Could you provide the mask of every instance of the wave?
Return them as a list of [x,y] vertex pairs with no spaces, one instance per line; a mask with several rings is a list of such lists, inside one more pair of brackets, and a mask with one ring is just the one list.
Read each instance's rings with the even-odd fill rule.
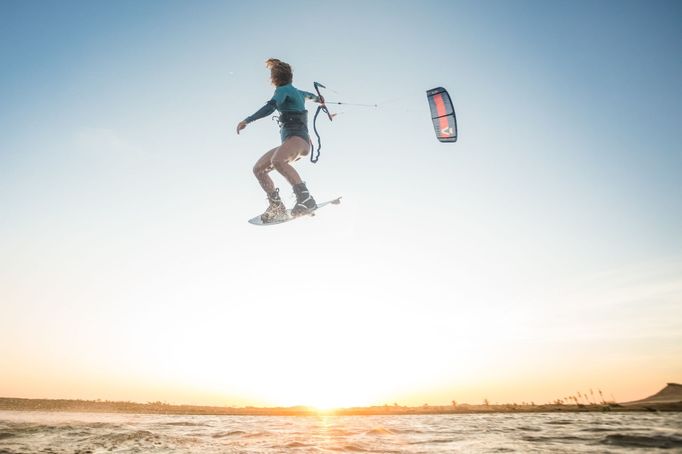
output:
[[605,444],[626,447],[659,448],[663,448],[667,449],[674,448],[678,448],[682,447],[682,437],[660,434],[662,435],[643,436],[637,435],[613,434],[605,437],[602,443]]
[[234,431],[219,432],[212,435],[213,438],[219,438],[230,437],[238,435],[244,435],[248,433],[246,431],[238,430],[232,430]]
[[161,425],[168,426],[177,426],[196,427],[203,427],[207,425],[205,424],[186,421],[179,421],[177,422],[170,422],[161,424]]
[[98,435],[92,439],[92,443],[98,443],[117,445],[133,442],[137,442],[152,443],[161,441],[161,436],[153,433],[147,430],[136,430],[131,432],[115,433]]
[[590,439],[573,435],[566,435],[562,436],[525,436],[521,437],[522,440],[530,442],[543,443],[547,443],[580,442],[586,442],[590,440]]
[[615,429],[612,428],[598,427],[586,427],[588,428],[583,428],[579,430],[582,432],[600,433],[605,432],[611,432]]
[[421,440],[418,441],[410,442],[410,444],[435,444],[450,443],[456,441],[456,439],[452,438],[439,438],[435,439]]
[[572,425],[576,423],[575,421],[569,420],[556,420],[552,421],[548,421],[544,424],[553,425]]
[[[356,444],[341,444],[339,445],[333,446],[326,448],[334,451],[347,452],[374,452],[366,447]],[[383,449],[381,452],[385,454],[388,452]]]
[[254,438],[265,437],[271,435],[271,432],[267,431],[262,431],[258,432],[254,432],[248,433],[243,434],[244,439],[245,438]]
[[390,429],[382,427],[377,427],[369,430],[364,433],[367,435],[394,435],[397,433],[396,432]]
[[67,432],[80,433],[87,430],[89,434],[92,429],[121,430],[122,426],[114,424],[104,423],[85,423],[81,424],[73,423],[51,424],[31,423],[22,423],[15,423],[5,424],[3,433],[10,433],[14,436],[20,436],[40,434],[47,434],[61,432]]
[[130,453],[169,452],[181,454],[233,452],[272,454],[285,452],[328,453],[336,452],[401,453],[449,453],[459,448],[458,443],[466,444],[466,452],[551,452],[564,449],[574,452],[590,452],[597,449],[619,452],[634,450],[647,451],[663,448],[682,451],[682,413],[656,415],[644,414],[601,415],[586,417],[577,414],[572,421],[571,415],[521,416],[510,418],[504,415],[482,417],[474,416],[415,418],[392,416],[374,418],[358,417],[331,419],[323,426],[298,417],[258,418],[250,419],[226,417],[217,421],[214,417],[182,418],[138,415],[104,416],[95,423],[88,414],[86,422],[74,420],[72,414],[41,416],[19,413],[6,415],[0,422],[0,454],[13,454],[32,452],[125,452]]
[[292,448],[307,447],[312,445],[296,441],[292,441],[294,442],[287,443],[284,447],[288,448]]

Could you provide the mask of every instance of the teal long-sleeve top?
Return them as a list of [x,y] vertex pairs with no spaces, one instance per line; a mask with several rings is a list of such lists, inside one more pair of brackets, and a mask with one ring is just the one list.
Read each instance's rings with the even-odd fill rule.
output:
[[305,111],[305,100],[309,99],[319,103],[319,96],[305,91],[299,90],[291,84],[276,87],[273,97],[266,104],[255,113],[243,120],[249,123],[267,116],[271,114],[276,110],[281,113],[288,112],[301,112]]

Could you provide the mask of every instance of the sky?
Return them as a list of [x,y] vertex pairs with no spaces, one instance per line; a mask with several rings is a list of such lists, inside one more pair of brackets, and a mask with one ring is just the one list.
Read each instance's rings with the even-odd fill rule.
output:
[[[682,159],[678,133],[682,117],[682,6],[676,1],[313,2],[129,1],[109,2],[0,0],[0,397],[77,398],[243,406],[428,404],[549,401],[592,389],[621,402],[641,398],[682,379]],[[308,218],[273,227],[256,227],[245,222],[268,205],[251,169],[259,156],[280,143],[276,124],[266,117],[236,135],[236,124],[259,108],[273,95],[264,61],[272,57],[291,63],[296,87],[311,92],[314,80],[325,84],[327,100],[379,105],[375,108],[331,105],[335,121],[317,120],[324,145],[319,163],[301,160],[295,165],[318,202],[341,196],[343,202]],[[459,141],[443,145],[434,138],[425,91],[440,85],[448,89],[458,115]],[[291,188],[279,175],[272,176],[289,206],[294,199]]]

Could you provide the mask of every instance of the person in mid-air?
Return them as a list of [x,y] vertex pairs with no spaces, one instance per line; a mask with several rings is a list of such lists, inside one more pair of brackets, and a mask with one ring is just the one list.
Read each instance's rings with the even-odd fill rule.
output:
[[280,197],[279,193],[268,173],[275,169],[292,185],[297,201],[290,213],[294,216],[305,215],[316,209],[317,205],[303,181],[291,163],[308,154],[311,146],[307,123],[307,112],[304,105],[305,100],[309,99],[319,103],[324,103],[324,98],[305,91],[299,90],[292,85],[293,73],[290,65],[277,59],[271,58],[266,61],[266,66],[271,72],[271,81],[276,87],[273,97],[261,109],[237,124],[237,134],[253,121],[266,117],[276,110],[280,112],[279,121],[280,125],[281,145],[268,151],[256,162],[253,171],[261,186],[267,194],[269,206],[261,216],[261,220],[266,223],[287,217],[285,206]]

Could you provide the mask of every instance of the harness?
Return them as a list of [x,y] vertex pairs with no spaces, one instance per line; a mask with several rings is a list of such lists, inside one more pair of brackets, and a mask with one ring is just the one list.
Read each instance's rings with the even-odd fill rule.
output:
[[[299,112],[283,112],[278,116],[273,116],[272,119],[277,122],[280,128],[303,129],[307,129],[308,111],[306,110]],[[330,121],[333,121],[333,116],[329,111],[325,103],[320,103],[318,106],[313,119],[313,129],[316,136],[318,145],[316,150],[311,140],[310,157],[311,163],[317,163],[319,159],[321,147],[321,138],[317,129],[316,124],[319,113],[322,111],[327,115]],[[319,88],[327,88],[318,82],[314,82],[315,89],[319,98],[322,98]]]
[[281,113],[277,119],[280,128],[287,128],[298,129],[303,127],[307,128],[307,110],[300,112],[285,112]]

